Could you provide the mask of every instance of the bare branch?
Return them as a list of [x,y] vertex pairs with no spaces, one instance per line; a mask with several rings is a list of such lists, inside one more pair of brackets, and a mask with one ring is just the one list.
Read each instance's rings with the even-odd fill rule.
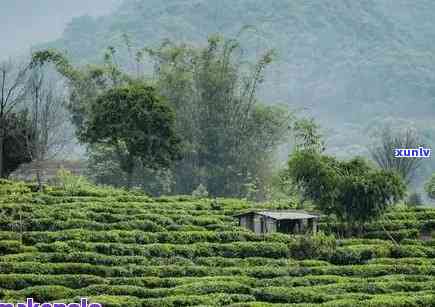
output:
[[422,145],[418,137],[413,130],[409,129],[402,133],[395,132],[390,128],[385,128],[382,132],[378,143],[369,147],[369,151],[372,158],[382,169],[397,171],[407,183],[410,183],[416,171],[421,165],[423,159],[410,157],[406,158],[399,158],[394,156],[394,149],[417,148]]

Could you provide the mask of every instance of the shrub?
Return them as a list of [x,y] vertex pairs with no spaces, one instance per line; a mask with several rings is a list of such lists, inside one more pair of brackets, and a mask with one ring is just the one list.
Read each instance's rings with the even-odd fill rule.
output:
[[343,265],[356,264],[360,264],[365,262],[373,258],[382,257],[389,257],[391,253],[392,244],[390,243],[388,244],[386,243],[382,245],[352,245],[338,248],[334,254],[330,258],[331,263]]
[[392,249],[391,254],[392,257],[397,258],[419,257],[433,257],[435,254],[433,249],[421,246],[411,245],[402,245],[398,246],[394,246]]
[[400,229],[402,230],[392,231],[388,231],[388,233],[385,231],[375,231],[369,232],[364,235],[365,238],[378,239],[389,240],[391,237],[396,241],[400,242],[405,239],[414,239],[418,238],[419,232],[417,229]]
[[275,303],[299,303],[303,302],[308,303],[322,303],[327,301],[331,299],[331,297],[325,294],[318,291],[312,289],[296,288],[274,287],[268,287],[264,288],[256,289],[254,293],[255,297],[259,300],[264,301]]
[[[142,302],[144,301],[136,297],[126,296],[104,295],[98,295],[96,296],[91,296],[90,295],[89,300],[93,302],[97,302],[101,304],[105,307],[122,307],[126,306],[131,307],[138,307],[147,306]],[[77,297],[73,301],[77,301],[81,298]]]
[[53,285],[62,286],[74,289],[77,289],[89,286],[93,284],[102,284],[106,283],[105,279],[96,276],[88,275],[81,275],[77,274],[73,275],[48,275],[26,274],[5,274],[0,276],[0,284],[3,289],[16,290],[21,290],[29,287],[36,286],[44,286]]
[[4,197],[4,196],[8,195],[17,194],[26,194],[31,192],[31,189],[23,182],[16,182],[3,179],[0,179],[0,196]]
[[18,241],[0,241],[0,255],[13,254],[19,253],[23,251],[23,247],[21,243]]
[[58,299],[61,299],[74,296],[75,291],[71,289],[61,286],[34,286],[36,287],[31,287],[18,291],[14,293],[14,297],[19,300],[23,300],[23,301],[27,298],[33,298],[35,302],[47,302]]
[[291,257],[298,259],[306,259],[310,258],[321,259],[329,259],[335,251],[336,247],[336,240],[334,236],[330,235],[326,235],[324,233],[320,233],[310,236],[297,236],[295,242],[290,244],[290,253]]
[[184,285],[179,286],[173,289],[171,293],[178,295],[188,295],[193,293],[198,294],[221,293],[246,294],[250,294],[251,290],[250,287],[237,282],[231,281],[226,281],[222,282],[216,281],[198,281],[200,282],[195,282]]

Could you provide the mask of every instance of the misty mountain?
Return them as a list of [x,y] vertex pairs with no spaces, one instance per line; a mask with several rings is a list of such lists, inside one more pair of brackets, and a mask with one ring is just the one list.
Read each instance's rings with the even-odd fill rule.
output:
[[[254,26],[241,35],[248,55],[251,59],[268,48],[277,50],[278,58],[269,69],[266,81],[262,87],[261,98],[267,103],[284,102],[296,109],[304,109],[303,113],[314,116],[327,131],[329,150],[341,156],[367,153],[366,146],[371,142],[370,135],[387,123],[403,128],[410,126],[419,130],[423,139],[427,144],[434,145],[435,126],[432,120],[435,114],[434,102],[435,88],[435,31],[435,2],[430,0],[412,2],[405,0],[370,0],[358,1],[336,0],[311,1],[277,0],[273,1],[251,0],[165,0],[126,0],[117,10],[105,16],[97,18],[87,16],[76,18],[68,25],[61,38],[42,47],[54,47],[65,50],[78,63],[100,61],[105,47],[122,45],[121,35],[127,32],[138,46],[157,46],[165,37],[175,41],[205,44],[208,35],[219,32],[231,37],[236,36],[245,25]],[[427,173],[435,167],[426,165]]]

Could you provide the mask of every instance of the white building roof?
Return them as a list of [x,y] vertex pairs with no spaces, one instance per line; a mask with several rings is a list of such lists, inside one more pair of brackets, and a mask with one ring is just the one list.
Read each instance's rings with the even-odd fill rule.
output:
[[306,219],[319,218],[319,216],[307,213],[308,212],[300,211],[286,211],[282,210],[284,211],[252,211],[236,215],[240,216],[253,213],[268,217],[277,220],[295,220]]

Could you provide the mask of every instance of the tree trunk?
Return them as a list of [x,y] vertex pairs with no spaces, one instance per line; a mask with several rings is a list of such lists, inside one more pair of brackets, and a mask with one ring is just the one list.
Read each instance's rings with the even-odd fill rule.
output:
[[346,225],[346,237],[348,238],[352,237],[353,231],[353,223],[349,222],[347,222]]
[[133,181],[133,173],[134,169],[132,169],[127,172],[127,187],[129,191],[132,187]]
[[360,239],[363,235],[363,225],[359,224],[358,225],[358,233],[357,235]]
[[38,187],[38,191],[41,192],[43,191],[42,183],[41,172],[41,165],[40,161],[37,161],[36,166],[36,176]]
[[127,188],[130,190],[132,188],[133,184],[133,176],[135,168],[135,161],[133,156],[129,154],[128,155],[127,160],[128,158],[126,170],[127,174]]

